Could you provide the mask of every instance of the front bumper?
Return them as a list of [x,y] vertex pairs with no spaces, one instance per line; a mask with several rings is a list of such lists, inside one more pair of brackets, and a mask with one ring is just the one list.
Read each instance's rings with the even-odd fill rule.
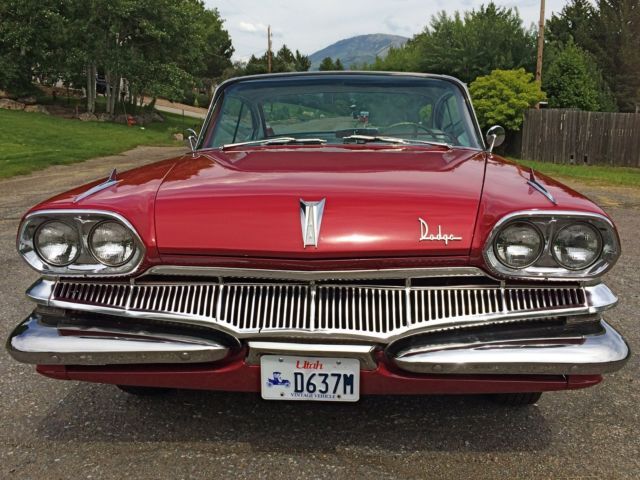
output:
[[250,341],[240,344],[224,338],[208,338],[196,332],[178,334],[145,327],[123,326],[122,322],[97,324],[89,319],[76,319],[71,323],[35,312],[13,331],[7,342],[8,351],[17,361],[41,365],[72,365],[77,366],[159,364],[210,364],[234,357],[244,351],[243,361],[249,365],[258,365],[261,354],[346,357],[358,358],[364,371],[374,371],[382,362],[398,370],[415,374],[458,375],[598,375],[615,371],[623,366],[630,354],[628,346],[620,335],[604,321],[575,325],[571,327],[519,328],[515,337],[512,329],[501,335],[472,332],[465,333],[416,336],[407,344],[385,346],[354,344]]
[[110,328],[96,328],[87,326],[46,324],[40,315],[34,313],[14,329],[7,343],[8,352],[17,360],[24,363],[38,364],[87,365],[193,363],[215,362],[228,356],[230,348],[213,340],[164,333],[114,327]]
[[505,284],[465,270],[443,278],[426,275],[404,279],[387,278],[388,272],[355,272],[365,278],[324,280],[305,277],[292,280],[274,278],[245,279],[243,271],[227,278],[153,278],[130,282],[99,282],[87,280],[39,280],[26,293],[39,307],[11,333],[6,347],[16,360],[38,365],[38,371],[49,377],[129,385],[238,391],[260,391],[260,359],[262,355],[351,358],[360,361],[362,394],[403,394],[528,392],[586,387],[601,381],[601,375],[621,368],[629,357],[629,349],[620,335],[600,317],[618,302],[614,294],[603,284]]

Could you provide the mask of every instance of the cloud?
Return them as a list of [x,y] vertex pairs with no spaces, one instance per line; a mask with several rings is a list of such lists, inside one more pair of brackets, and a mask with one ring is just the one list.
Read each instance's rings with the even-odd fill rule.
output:
[[267,26],[261,23],[253,23],[244,21],[240,21],[238,24],[239,29],[244,32],[251,33],[259,33],[261,34],[267,32]]
[[383,23],[387,28],[390,33],[401,35],[406,35],[411,36],[412,32],[412,28],[403,22],[398,22],[395,18],[391,17],[387,17],[383,22]]

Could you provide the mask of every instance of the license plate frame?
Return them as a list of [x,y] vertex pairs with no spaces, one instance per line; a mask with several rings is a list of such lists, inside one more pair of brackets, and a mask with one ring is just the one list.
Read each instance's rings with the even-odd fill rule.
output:
[[261,377],[261,394],[263,399],[268,400],[349,402],[357,402],[360,397],[360,360],[352,358],[326,357],[313,357],[290,355],[264,355],[260,357]]

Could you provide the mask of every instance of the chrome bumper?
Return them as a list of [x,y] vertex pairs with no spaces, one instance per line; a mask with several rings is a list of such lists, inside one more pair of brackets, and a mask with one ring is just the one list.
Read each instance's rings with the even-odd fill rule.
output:
[[68,335],[63,334],[66,330],[42,322],[35,313],[14,329],[7,342],[7,349],[13,358],[23,363],[47,365],[55,364],[70,365],[144,364],[181,363],[199,363],[216,361],[225,358],[229,352],[229,348],[223,345],[207,339],[170,335],[155,334],[147,332],[124,330],[115,328],[105,329],[95,329],[87,328],[80,330],[70,326]]
[[[386,351],[387,360],[401,370],[422,374],[486,374],[539,375],[600,374],[613,372],[622,367],[630,355],[629,349],[622,337],[607,322],[601,321],[598,333],[538,337],[528,336],[490,341],[480,341],[472,335],[445,342],[431,343],[428,335],[417,339],[410,348],[394,350],[388,347]],[[135,364],[174,364],[215,362],[226,358],[234,347],[205,338],[130,329],[66,325],[57,326],[44,323],[39,315],[35,313],[14,329],[7,343],[8,352],[18,361],[31,364],[92,365]],[[324,344],[289,342],[269,342],[249,341],[246,362],[258,366],[260,356],[266,354],[345,357],[359,359],[362,370],[375,370],[380,359],[381,346],[368,345]]]
[[417,346],[400,352],[393,358],[394,365],[403,370],[418,373],[457,374],[498,374],[557,375],[580,374],[586,375],[610,373],[620,369],[630,357],[630,351],[622,336],[604,321],[600,321],[604,331],[598,334],[560,338],[533,338],[502,341]]

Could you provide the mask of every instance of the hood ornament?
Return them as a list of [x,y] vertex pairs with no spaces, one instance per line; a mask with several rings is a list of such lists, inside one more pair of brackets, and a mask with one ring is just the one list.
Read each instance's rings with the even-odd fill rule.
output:
[[302,199],[299,200],[300,206],[300,213],[303,242],[304,247],[311,246],[317,247],[324,207],[326,198],[319,201],[306,201]]
[[419,241],[443,241],[447,247],[450,241],[461,241],[462,237],[452,234],[442,233],[442,229],[441,225],[437,225],[437,233],[429,233],[429,226],[427,222],[422,218],[418,218],[420,225],[420,234]]

